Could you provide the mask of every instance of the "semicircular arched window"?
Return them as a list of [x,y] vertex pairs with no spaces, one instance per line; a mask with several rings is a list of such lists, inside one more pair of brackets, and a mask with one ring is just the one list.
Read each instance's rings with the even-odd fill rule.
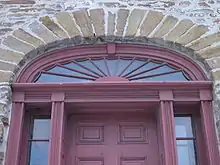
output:
[[181,69],[165,62],[152,60],[153,59],[144,59],[127,57],[123,57],[109,58],[101,57],[99,58],[93,58],[79,59],[64,63],[57,63],[51,67],[41,71],[41,72],[35,80],[35,82],[85,82],[101,80],[110,80],[118,81],[116,80],[133,81],[189,81],[190,79],[188,75]]

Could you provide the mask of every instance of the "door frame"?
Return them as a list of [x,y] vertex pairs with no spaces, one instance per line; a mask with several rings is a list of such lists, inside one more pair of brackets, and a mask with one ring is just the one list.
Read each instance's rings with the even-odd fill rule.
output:
[[[51,134],[49,154],[49,165],[57,164],[59,165],[63,165],[64,161],[63,156],[64,151],[63,144],[64,134],[65,125],[68,111],[65,111],[65,105],[70,104],[85,103],[114,103],[127,102],[153,104],[158,104],[160,107],[157,113],[157,118],[160,136],[160,158],[164,165],[177,165],[177,159],[175,135],[174,122],[174,104],[180,104],[184,105],[195,104],[200,105],[197,110],[201,115],[201,119],[204,141],[206,145],[203,149],[207,158],[206,165],[216,164],[219,159],[216,136],[207,136],[210,135],[215,135],[215,129],[213,119],[213,114],[211,105],[212,101],[212,95],[211,90],[212,86],[211,82],[206,81],[196,82],[189,82],[125,82],[109,83],[103,82],[71,84],[39,84],[27,83],[23,84],[21,83],[13,84],[13,105],[11,123],[11,127],[9,133],[9,138],[6,161],[6,165],[13,165],[10,160],[13,159],[14,164],[16,160],[15,157],[20,158],[22,151],[22,143],[20,142],[22,137],[22,129],[24,124],[25,106],[31,105],[50,104],[51,106]],[[16,135],[19,135],[18,141],[13,139]],[[16,165],[21,165],[19,161],[18,161]],[[15,132],[12,130],[19,130]],[[80,93],[84,93],[81,96]],[[115,97],[111,97],[113,94]]]

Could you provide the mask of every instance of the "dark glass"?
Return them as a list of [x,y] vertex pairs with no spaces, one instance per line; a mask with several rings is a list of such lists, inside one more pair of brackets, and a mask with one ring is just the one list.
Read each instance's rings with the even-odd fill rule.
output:
[[48,163],[48,150],[50,135],[50,122],[51,122],[49,118],[45,118],[43,117],[41,118],[34,118],[33,121],[33,125],[29,141],[29,161],[28,165],[47,165]]
[[176,137],[179,138],[177,137],[184,138],[188,138],[193,137],[192,124],[191,117],[175,117],[175,125]]
[[177,145],[178,161],[178,165],[196,165],[195,149],[194,145],[194,141],[192,140],[177,140]]
[[[119,62],[117,70],[117,75],[121,74],[122,71],[130,64],[131,60],[132,59],[120,59]],[[129,69],[128,69],[123,73],[126,73]],[[130,68],[132,66],[128,67]]]
[[195,149],[195,141],[196,139],[194,138],[192,124],[192,118],[189,116],[178,116],[180,117],[175,117],[175,127],[176,137],[177,149],[178,161],[178,165],[195,165],[197,164],[196,160]]
[[147,62],[146,61],[136,60],[127,68],[127,69],[124,73],[123,75],[125,75],[130,72],[132,72],[132,74],[135,73],[137,73],[141,71],[144,66],[143,65],[140,69],[136,69]]
[[[106,75],[108,75],[107,68],[106,64],[105,64],[104,60],[93,60],[94,64],[101,70],[102,70],[102,72]],[[99,72],[101,73],[100,70]]]
[[29,165],[48,165],[48,149],[49,143],[47,142],[29,142],[31,143],[30,146],[30,156]]
[[50,119],[34,119],[33,134],[33,135],[32,139],[35,140],[45,139],[49,139],[50,133]]
[[[188,81],[184,76],[182,72],[177,72],[175,73],[169,74],[156,76],[148,77],[146,78],[142,78],[134,81]],[[138,77],[137,75],[136,77]]]
[[110,60],[106,60],[107,64],[110,74],[110,75],[115,76],[116,74],[117,65],[118,59],[108,59]]
[[[138,74],[138,73],[146,71],[151,69],[160,65],[161,65],[161,64],[150,62],[148,63],[139,69],[133,72],[131,75]],[[145,62],[141,61],[137,60],[139,61],[135,61],[135,64],[134,63],[132,64],[137,66],[135,67],[137,68],[142,65],[143,65],[143,63]],[[141,74],[141,76],[146,75],[146,73],[150,72],[148,71],[148,72]]]
[[42,74],[41,74],[37,81],[38,82],[89,82],[92,80],[88,80],[76,78],[70,77],[66,77],[55,75],[53,75],[44,73]]

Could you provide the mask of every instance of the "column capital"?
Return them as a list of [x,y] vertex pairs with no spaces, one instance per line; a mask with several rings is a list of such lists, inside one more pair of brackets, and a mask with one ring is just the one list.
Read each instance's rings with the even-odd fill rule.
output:
[[51,97],[51,101],[54,102],[63,102],[65,98],[65,93],[63,92],[53,92]]
[[169,89],[165,90],[160,90],[159,92],[160,100],[163,101],[173,101],[173,94],[172,90],[167,90]]
[[25,92],[14,92],[12,96],[12,102],[15,103],[20,103],[18,102],[23,103],[25,100]]

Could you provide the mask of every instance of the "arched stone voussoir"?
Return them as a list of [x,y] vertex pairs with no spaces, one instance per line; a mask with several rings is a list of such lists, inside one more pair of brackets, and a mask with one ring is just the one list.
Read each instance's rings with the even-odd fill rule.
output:
[[0,85],[3,83],[9,83],[13,81],[14,73],[10,71],[1,71],[0,69],[0,80],[1,84]]
[[[112,13],[101,8],[96,8],[94,9],[80,9],[76,11],[62,12],[57,13],[53,16],[44,16],[30,22],[30,24],[22,28],[17,29],[9,36],[2,41],[3,47],[8,47],[12,52],[16,52],[16,56],[14,57],[3,55],[0,60],[15,64],[20,67],[33,57],[55,50],[77,45],[100,43],[112,42],[135,43],[139,44],[152,45],[163,47],[185,54],[205,64],[204,60],[211,57],[218,57],[218,50],[220,50],[218,46],[214,47],[213,45],[220,41],[220,37],[219,33],[206,35],[209,29],[203,25],[198,25],[191,20],[187,19],[181,19],[170,15],[166,15],[161,12],[143,9],[119,9]],[[10,66],[8,71],[19,70],[16,66],[15,69]],[[2,65],[0,70],[4,70]]]
[[165,15],[164,13],[156,11],[139,9],[134,9],[130,11],[126,9],[120,9],[117,13],[115,33],[116,36],[136,36],[152,38],[162,38],[166,40],[178,43],[191,48],[197,51],[202,49],[215,43],[219,41],[219,33],[207,35],[206,38],[202,36],[209,32],[208,27],[203,25],[199,25],[188,19],[182,19],[169,15]]

